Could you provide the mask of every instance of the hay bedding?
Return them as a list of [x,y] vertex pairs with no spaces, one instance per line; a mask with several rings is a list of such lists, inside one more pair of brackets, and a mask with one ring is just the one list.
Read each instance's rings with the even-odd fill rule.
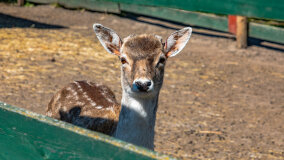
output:
[[[21,102],[13,101],[13,98],[16,98],[21,91],[26,91],[23,96],[29,99],[29,97],[37,96],[42,93],[44,94],[48,93],[49,95],[41,98],[49,99],[50,95],[55,92],[54,84],[51,85],[53,79],[63,77],[62,81],[56,86],[60,87],[72,80],[84,78],[92,79],[91,75],[95,75],[106,81],[113,81],[113,72],[119,72],[117,58],[105,52],[102,46],[94,40],[88,39],[73,31],[61,30],[54,30],[26,29],[14,28],[12,29],[0,29],[0,59],[1,83],[0,92],[5,92],[6,98],[2,99],[8,103],[21,106]],[[37,107],[36,112],[43,113],[43,107]],[[64,77],[67,77],[65,81]],[[43,100],[46,102],[49,100]]]
[[[193,54],[190,56],[184,53],[167,64],[165,76],[164,86],[161,92],[156,127],[155,150],[183,158],[205,158],[214,157],[218,159],[226,158],[254,157],[270,159],[283,159],[283,126],[282,122],[283,107],[283,86],[279,85],[283,83],[283,66],[272,63],[268,60],[248,61],[246,56],[230,55],[225,48],[223,55],[219,48],[210,43],[214,56],[205,54],[208,49],[203,46],[201,38],[196,40],[192,39],[191,49]],[[69,29],[52,30],[28,28],[27,29],[13,28],[11,29],[0,29],[0,100],[10,104],[25,108],[43,114],[46,106],[52,95],[57,90],[71,81],[85,79],[106,84],[112,89],[119,100],[121,96],[119,62],[116,57],[107,53],[95,38],[95,34],[92,38],[87,38],[73,30]],[[282,54],[278,54],[274,57],[282,58]],[[264,143],[255,143],[260,141]],[[270,88],[270,92],[266,92]]]
[[[119,62],[116,57],[107,53],[97,40],[86,38],[73,31],[67,30],[43,30],[30,28],[28,29],[12,28],[14,29],[0,29],[0,65],[2,85],[0,87],[0,92],[5,92],[4,97],[5,102],[29,109],[39,113],[44,113],[45,107],[53,93],[67,83],[73,80],[84,79],[94,80],[99,82],[103,82],[111,87],[115,92],[119,100],[121,96],[119,75],[120,76]],[[162,90],[161,104],[167,107],[160,110],[157,116],[162,120],[158,122],[156,130],[160,130],[158,135],[157,133],[156,150],[171,154],[175,156],[189,156],[187,152],[180,149],[180,146],[176,144],[176,140],[182,142],[182,138],[176,139],[176,134],[180,134],[180,130],[184,125],[182,121],[171,115],[166,110],[170,107],[167,101],[174,101],[175,97],[169,98],[165,101],[165,95],[170,95],[178,90],[184,94],[191,91],[180,88],[175,84],[183,82],[188,80],[187,75],[192,75],[202,70],[202,66],[198,66],[191,62],[178,62],[172,61],[165,74],[165,79],[169,79],[172,81],[166,81],[166,85],[170,88]],[[207,79],[216,77],[216,74],[211,71],[205,73],[200,76],[204,81],[203,85],[214,82]],[[176,108],[181,109],[188,104],[200,106],[201,104],[187,100]],[[183,70],[182,74],[175,71],[180,68],[190,68],[192,69]],[[164,136],[169,138],[167,142],[164,141]],[[210,133],[214,137],[216,132]],[[200,96],[197,92],[195,96]],[[222,135],[219,131],[217,135]],[[197,130],[192,132],[199,133]]]

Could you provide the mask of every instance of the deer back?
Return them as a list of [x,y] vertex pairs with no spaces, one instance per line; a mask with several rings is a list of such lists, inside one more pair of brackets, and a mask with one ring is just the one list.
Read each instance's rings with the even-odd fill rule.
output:
[[52,98],[48,105],[46,115],[53,118],[68,122],[81,127],[101,132],[107,134],[112,134],[116,127],[118,121],[120,109],[120,105],[116,101],[114,93],[107,87],[103,85],[91,82],[85,81],[74,81],[66,86],[62,89],[57,92]]

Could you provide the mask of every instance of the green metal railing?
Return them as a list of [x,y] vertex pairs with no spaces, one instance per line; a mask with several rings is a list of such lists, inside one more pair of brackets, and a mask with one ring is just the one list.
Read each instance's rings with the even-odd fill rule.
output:
[[[66,7],[73,8],[84,8],[97,11],[115,13],[127,12],[160,18],[191,25],[204,27],[221,31],[229,32],[228,20],[227,15],[237,15],[256,18],[260,18],[276,20],[284,22],[284,3],[280,0],[213,0],[141,0],[81,0],[83,1],[75,0],[26,0],[30,2],[41,3],[58,3]],[[284,28],[254,23],[249,25],[248,33],[249,37],[257,38],[267,40],[284,44]],[[203,12],[225,15],[223,16],[219,16],[210,14],[198,13]],[[198,12],[191,12],[196,11]]]
[[106,135],[84,129],[71,124],[56,120],[24,109],[11,106],[0,102],[0,159],[23,160],[60,159],[80,159],[84,160],[93,159],[115,159],[130,160],[137,159],[141,160],[152,159],[175,159],[170,157],[121,141]]

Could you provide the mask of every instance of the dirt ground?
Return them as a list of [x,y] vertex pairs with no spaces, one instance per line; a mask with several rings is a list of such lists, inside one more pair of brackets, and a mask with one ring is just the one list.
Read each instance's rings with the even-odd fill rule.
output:
[[[228,34],[193,27],[193,33],[189,43],[181,53],[167,62],[165,81],[160,96],[156,127],[155,151],[186,159],[284,159],[284,49],[283,45],[251,40],[251,45],[246,49],[237,49],[233,37]],[[119,16],[111,14],[92,12],[81,10],[71,10],[44,5],[29,7],[20,7],[0,3],[0,100],[13,105],[24,108],[43,114],[47,104],[55,91],[74,80],[86,80],[102,82],[110,87],[115,93],[119,101],[121,96],[119,63],[116,57],[105,52],[96,38],[92,28],[92,23],[100,23],[113,29],[122,37],[132,34],[153,33],[166,37],[173,31],[184,27],[184,25],[149,18],[130,15]]]

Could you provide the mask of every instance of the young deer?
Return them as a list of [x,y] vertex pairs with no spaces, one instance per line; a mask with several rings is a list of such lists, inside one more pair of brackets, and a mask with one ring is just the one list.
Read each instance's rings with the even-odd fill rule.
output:
[[171,34],[163,44],[161,37],[156,35],[132,35],[127,37],[122,41],[118,35],[114,31],[99,24],[94,24],[93,28],[99,40],[105,49],[110,53],[118,56],[121,62],[121,74],[122,96],[121,105],[118,104],[113,93],[106,86],[86,81],[76,81],[68,85],[55,94],[48,105],[47,114],[49,116],[58,119],[86,128],[101,132],[131,143],[151,149],[154,149],[154,130],[159,93],[163,83],[165,65],[168,58],[176,55],[182,50],[188,41],[191,35],[192,29],[187,27]]

